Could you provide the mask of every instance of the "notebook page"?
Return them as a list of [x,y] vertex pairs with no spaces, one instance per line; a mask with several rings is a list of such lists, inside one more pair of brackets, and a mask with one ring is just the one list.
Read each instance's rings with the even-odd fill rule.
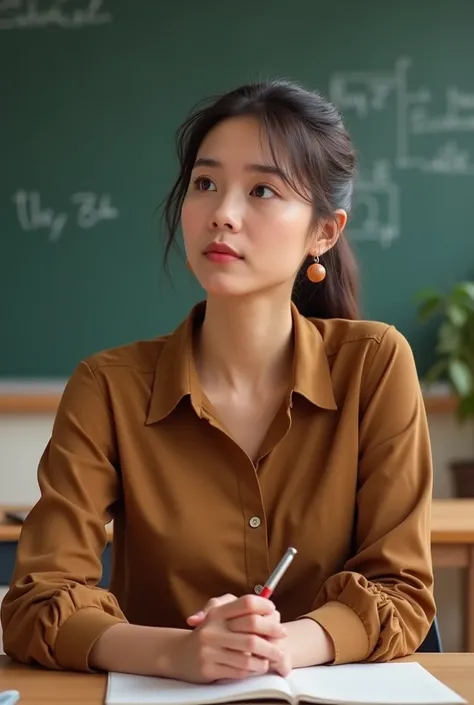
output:
[[287,677],[291,690],[303,700],[307,698],[328,703],[376,705],[455,705],[467,702],[443,684],[416,662],[369,664],[352,664],[336,666],[324,666],[296,669]]
[[228,681],[206,685],[196,684],[170,679],[130,675],[131,674],[109,673],[105,705],[199,705],[203,703],[214,703],[235,702],[239,700],[250,700],[260,698],[286,698],[291,701],[291,695],[286,680],[276,675],[265,675],[251,677],[241,681]]

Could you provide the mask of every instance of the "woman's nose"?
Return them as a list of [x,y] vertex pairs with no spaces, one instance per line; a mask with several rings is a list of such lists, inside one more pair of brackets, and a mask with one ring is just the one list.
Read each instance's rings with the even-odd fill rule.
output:
[[235,198],[232,202],[230,198],[222,200],[221,202],[212,215],[211,227],[215,230],[227,230],[231,232],[238,231],[241,225],[242,217],[241,209]]
[[226,221],[219,222],[219,219],[215,219],[212,223],[212,229],[221,230],[228,230],[232,232],[236,230],[234,223],[229,221],[230,222]]

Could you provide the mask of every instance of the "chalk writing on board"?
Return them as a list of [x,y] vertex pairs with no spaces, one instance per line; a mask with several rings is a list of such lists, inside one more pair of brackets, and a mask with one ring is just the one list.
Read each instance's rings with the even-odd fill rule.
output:
[[460,90],[457,86],[449,86],[446,91],[446,112],[440,115],[432,116],[429,115],[426,105],[418,105],[412,111],[411,116],[411,127],[413,134],[450,133],[469,131],[474,132],[474,95]]
[[400,236],[399,217],[399,192],[398,187],[391,179],[391,163],[386,160],[379,160],[373,164],[372,174],[362,174],[356,184],[353,212],[348,230],[348,237],[355,240],[370,240],[379,242],[382,247],[389,247],[394,239]]
[[[398,58],[393,71],[384,72],[374,71],[355,71],[339,72],[331,76],[329,84],[329,97],[347,114],[354,113],[359,120],[366,120],[375,112],[381,120],[385,113],[390,120],[394,111],[396,116],[394,141],[395,147],[394,165],[400,169],[414,169],[426,173],[450,175],[474,175],[474,155],[459,141],[468,134],[474,134],[474,94],[452,85],[444,88],[444,108],[441,114],[435,113],[433,107],[435,100],[431,89],[425,86],[412,90],[408,90],[408,72],[412,62],[410,58]],[[422,151],[415,144],[416,139],[426,135],[439,136],[439,142],[427,156],[425,142]],[[395,109],[388,105],[392,95],[395,99]]]
[[108,12],[101,11],[105,0],[84,0],[80,3],[81,7],[77,7],[77,3],[74,3],[75,7],[71,7],[72,3],[68,0],[57,0],[46,2],[40,2],[40,0],[0,0],[0,29],[38,29],[53,26],[65,29],[79,29],[90,26],[97,26],[106,24],[112,21],[112,15]]
[[[56,212],[52,208],[46,207],[42,204],[40,192],[34,190],[30,191],[18,189],[13,197],[18,223],[23,231],[47,230],[49,241],[55,243],[60,239],[64,232],[66,226],[71,220],[70,214],[64,211]],[[98,225],[101,221],[116,219],[119,214],[118,210],[111,202],[110,194],[98,194],[91,192],[77,192],[71,195],[70,201],[75,211],[73,215],[76,225],[82,229],[90,229]]]

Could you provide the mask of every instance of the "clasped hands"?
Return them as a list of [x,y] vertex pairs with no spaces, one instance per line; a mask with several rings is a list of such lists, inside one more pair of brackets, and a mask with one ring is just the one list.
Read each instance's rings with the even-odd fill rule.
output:
[[195,682],[211,682],[222,679],[241,679],[254,675],[273,672],[285,677],[292,670],[285,644],[287,635],[285,629],[280,622],[280,614],[270,600],[254,595],[245,595],[239,598],[232,595],[225,595],[210,600],[202,611],[188,617],[187,622],[189,626],[194,628],[181,647],[182,662],[187,664],[186,675]]

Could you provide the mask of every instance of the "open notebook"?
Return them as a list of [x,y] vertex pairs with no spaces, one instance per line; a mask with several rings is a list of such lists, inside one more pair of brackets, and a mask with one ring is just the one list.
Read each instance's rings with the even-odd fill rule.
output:
[[286,679],[273,675],[256,676],[240,681],[214,683],[210,685],[197,685],[175,680],[114,673],[109,674],[105,705],[198,705],[265,700],[279,700],[295,705],[299,703],[335,703],[342,705],[454,705],[467,702],[439,681],[416,662],[380,664],[353,664],[337,666],[324,666],[295,669]]

